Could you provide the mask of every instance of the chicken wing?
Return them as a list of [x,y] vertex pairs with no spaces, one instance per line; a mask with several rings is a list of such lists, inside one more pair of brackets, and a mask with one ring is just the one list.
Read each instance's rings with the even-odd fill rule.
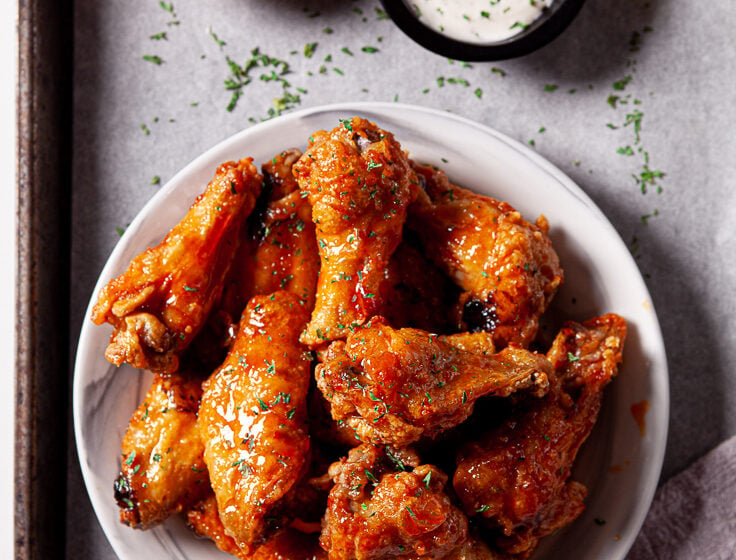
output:
[[541,215],[535,226],[529,223],[510,205],[451,184],[443,172],[433,167],[414,164],[414,168],[424,189],[409,210],[408,226],[420,237],[426,251],[445,272],[451,276],[463,291],[459,303],[459,318],[464,330],[485,330],[492,333],[497,346],[502,347],[512,342],[527,346],[536,337],[539,316],[545,311],[564,277],[558,258],[547,235],[549,225]]
[[240,280],[243,288],[254,295],[272,293],[279,290],[284,290],[295,293],[310,312],[313,308],[320,264],[314,226],[311,216],[311,207],[306,199],[302,197],[300,192],[295,191],[282,198],[269,203],[262,218],[261,227],[261,236]]
[[418,457],[410,451],[393,451],[364,444],[351,450],[348,456],[330,467],[334,485],[330,493],[320,541],[330,560],[346,560],[443,558],[464,544],[469,536],[466,516],[451,503],[444,491],[447,476],[431,465],[419,465]]
[[242,229],[240,246],[225,284],[221,308],[232,317],[239,317],[248,300],[254,295],[269,294],[284,288],[300,296],[311,311],[313,307],[319,266],[319,258],[310,204],[301,194],[291,169],[302,154],[298,149],[290,149],[276,155],[262,165],[264,188],[253,212],[248,220],[247,227]]
[[385,272],[385,276],[380,291],[383,303],[379,314],[386,318],[391,325],[397,328],[412,327],[438,333],[452,332],[457,325],[452,312],[459,295],[459,290],[447,276],[428,259],[405,237],[393,255]]
[[399,243],[408,205],[417,194],[416,179],[405,155],[392,135],[366,120],[357,117],[345,120],[330,132],[319,131],[311,139],[309,148],[293,168],[302,191],[308,195],[316,228],[321,264],[316,303],[310,322],[301,341],[313,348],[331,340],[345,337],[348,327],[360,325],[380,309],[380,287],[386,266]]
[[458,466],[452,482],[467,514],[479,516],[492,528],[497,528],[501,536],[497,540],[498,545],[508,552],[527,557],[532,553],[540,538],[572,522],[583,510],[587,490],[582,484],[568,480],[576,454],[593,427],[600,408],[603,388],[616,374],[621,359],[626,330],[625,320],[616,315],[608,314],[580,324],[568,323],[557,336],[547,356],[555,368],[549,393],[545,398],[520,404],[521,408],[499,427],[486,434],[480,441],[468,443],[461,448],[457,458]]
[[211,484],[216,496],[221,519],[226,531],[247,554],[268,536],[269,519],[280,521],[279,507],[305,473],[309,463],[309,437],[306,425],[306,397],[309,384],[311,355],[298,343],[298,337],[308,319],[308,312],[295,295],[281,290],[270,296],[257,296],[251,299],[242,316],[237,337],[224,363],[207,382],[199,414],[198,425],[205,448],[204,458],[210,474]]
[[298,148],[291,148],[281,152],[268,161],[263,163],[261,167],[265,183],[265,188],[269,193],[269,200],[273,201],[281,199],[295,191],[300,190],[292,169],[303,154]]
[[[509,347],[497,354],[470,352],[452,344],[453,337],[441,337],[416,329],[392,329],[381,317],[375,317],[368,323],[350,333],[346,341],[335,341],[326,352],[323,363],[317,366],[315,374],[318,386],[331,405],[333,419],[344,421],[363,441],[384,442],[401,448],[425,436],[431,437],[464,421],[472,412],[475,401],[484,396],[507,396],[523,388],[541,396],[547,391],[547,376],[552,367],[545,357],[520,348]],[[459,340],[467,342],[467,335],[461,335]]]
[[203,457],[204,448],[196,428],[197,412],[202,394],[201,380],[198,376],[184,372],[167,375],[156,375],[144,401],[134,413],[122,441],[122,458],[121,473],[114,483],[115,497],[120,509],[120,521],[135,528],[148,528],[161,522],[168,517],[195,503],[209,492],[209,481]]
[[117,365],[124,363],[158,372],[172,372],[178,369],[179,355],[186,349],[202,327],[222,290],[222,284],[236,249],[239,230],[253,208],[261,187],[261,177],[248,157],[240,161],[222,164],[203,194],[199,196],[181,222],[175,226],[158,246],[150,248],[133,259],[127,270],[104,287],[92,312],[92,319],[97,325],[107,322],[114,326],[114,331],[105,354],[109,361]]
[[226,532],[218,513],[216,499],[212,493],[207,498],[196,505],[187,512],[187,525],[199,536],[211,539],[218,548],[223,551],[243,560],[326,560],[326,553],[319,547],[318,540],[315,535],[308,535],[291,528],[279,529],[251,554],[246,552],[239,547],[234,539]]

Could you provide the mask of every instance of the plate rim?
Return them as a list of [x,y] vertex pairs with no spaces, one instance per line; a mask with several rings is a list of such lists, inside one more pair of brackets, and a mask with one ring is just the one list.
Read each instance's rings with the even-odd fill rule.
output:
[[637,264],[618,232],[602,211],[582,188],[550,161],[520,142],[486,125],[447,111],[418,105],[390,102],[361,101],[335,103],[300,109],[248,127],[225,138],[206,150],[183,167],[142,206],[126,231],[117,242],[101,270],[85,311],[79,335],[74,367],[72,408],[76,451],[86,489],[96,516],[107,539],[117,554],[119,553],[99,510],[102,506],[93,497],[90,480],[93,476],[84,459],[89,455],[81,446],[83,430],[80,407],[84,399],[81,379],[83,367],[81,357],[86,353],[91,329],[100,328],[92,324],[89,318],[101,287],[108,282],[115,265],[151,209],[170,196],[182,180],[215,154],[247,140],[251,136],[267,134],[269,130],[306,117],[314,117],[322,113],[358,114],[368,112],[389,117],[392,112],[399,111],[454,121],[460,125],[472,128],[501,142],[547,174],[588,208],[598,220],[601,227],[606,228],[616,244],[623,249],[629,264],[637,273],[638,288],[645,294],[652,308],[650,341],[659,360],[657,371],[659,375],[651,377],[659,382],[652,387],[658,390],[657,416],[660,426],[656,438],[649,446],[652,456],[639,481],[646,487],[629,518],[631,526],[637,527],[620,538],[617,560],[624,558],[641,530],[655,494],[663,465],[669,428],[670,403],[669,371],[661,328],[651,295]]

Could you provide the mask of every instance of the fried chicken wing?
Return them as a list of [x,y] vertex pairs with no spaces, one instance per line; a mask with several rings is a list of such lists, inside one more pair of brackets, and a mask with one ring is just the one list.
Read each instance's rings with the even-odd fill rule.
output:
[[279,529],[251,554],[247,553],[240,548],[232,537],[226,532],[218,513],[216,499],[212,493],[207,498],[190,509],[187,513],[187,525],[199,536],[211,539],[219,549],[243,560],[326,560],[327,554],[319,547],[318,540],[315,535],[308,535],[291,528]]
[[179,357],[203,326],[216,300],[220,297],[223,281],[235,252],[240,228],[252,210],[261,188],[261,178],[249,157],[238,162],[228,162],[219,166],[214,177],[203,194],[199,196],[183,219],[168,234],[158,246],[148,249],[133,259],[125,272],[103,287],[91,318],[97,325],[107,322],[114,326],[114,331],[105,354],[109,361],[117,365],[124,363],[158,372],[172,372],[178,369]]
[[452,505],[444,490],[447,476],[431,465],[420,465],[416,455],[406,450],[393,452],[367,444],[351,450],[348,456],[330,467],[334,485],[330,493],[320,541],[330,560],[346,560],[443,558],[466,542],[468,535],[467,519],[459,509]]
[[302,154],[298,149],[290,149],[278,154],[262,165],[264,188],[246,227],[241,232],[241,242],[230,272],[226,279],[221,308],[232,317],[239,317],[248,300],[255,295],[269,294],[282,289],[295,293],[303,300],[311,312],[314,305],[317,277],[319,273],[319,257],[310,203],[301,195],[291,168]]
[[270,296],[257,296],[251,299],[242,316],[237,337],[225,361],[207,382],[200,409],[198,424],[205,447],[204,455],[221,518],[226,531],[247,554],[268,536],[268,518],[280,520],[282,501],[296,486],[305,473],[309,463],[309,437],[306,425],[306,397],[309,384],[311,358],[297,340],[308,318],[308,312],[295,295],[281,290]]
[[[520,348],[509,347],[497,354],[470,352],[452,344],[453,337],[441,337],[416,329],[393,329],[377,316],[364,326],[356,329],[343,341],[335,341],[324,354],[324,362],[317,366],[315,374],[318,386],[331,405],[333,419],[344,421],[363,441],[384,442],[401,448],[425,436],[431,437],[462,422],[471,414],[476,400],[484,396],[507,396],[519,390],[528,390],[542,396],[547,389],[547,374],[551,372],[551,366],[545,357]],[[461,335],[460,340],[467,342],[467,335]]]
[[168,375],[156,375],[144,401],[134,413],[122,441],[122,458],[121,473],[114,483],[115,497],[119,506],[121,522],[136,528],[148,528],[161,522],[168,517],[195,503],[209,492],[209,481],[203,457],[204,448],[196,428],[197,413],[202,393],[201,379],[197,376],[184,371]]
[[380,292],[383,304],[379,314],[386,318],[391,325],[397,328],[411,327],[439,333],[452,332],[456,324],[452,311],[459,295],[459,290],[447,276],[416,247],[405,238],[395,251],[386,269],[383,283]]
[[281,152],[268,161],[263,163],[261,167],[265,183],[265,189],[269,191],[269,200],[273,201],[281,199],[295,191],[299,191],[299,186],[292,169],[303,154],[298,148],[291,148]]
[[492,333],[498,348],[513,342],[526,346],[536,337],[539,316],[545,311],[563,279],[558,257],[547,235],[548,225],[544,217],[540,217],[535,225],[528,222],[510,205],[451,184],[443,172],[433,167],[413,164],[420,182],[425,188],[409,210],[408,226],[420,237],[426,251],[445,272],[451,276],[463,291],[459,302],[462,330],[485,330]]
[[309,148],[293,168],[302,191],[308,195],[317,234],[321,263],[316,305],[309,324],[301,341],[314,348],[330,340],[344,337],[348,326],[360,325],[380,309],[380,287],[386,266],[399,243],[408,205],[417,194],[416,179],[405,155],[391,133],[382,130],[369,121],[357,117],[344,121],[332,131],[314,133]]
[[617,315],[609,314],[581,323],[568,323],[557,336],[547,356],[555,368],[549,393],[545,398],[525,403],[497,429],[488,433],[479,441],[466,443],[457,454],[458,467],[452,482],[467,514],[480,516],[491,528],[497,528],[501,535],[497,542],[505,551],[526,557],[532,553],[540,538],[572,522],[583,510],[587,491],[582,484],[569,480],[571,469],[578,450],[589,434],[596,420],[600,408],[603,389],[616,373],[621,359],[626,330],[625,321]]
[[313,308],[320,264],[314,226],[311,216],[311,207],[306,199],[302,197],[300,192],[294,191],[282,198],[268,204],[261,223],[262,233],[258,240],[256,248],[241,278],[241,285],[255,295],[272,293],[279,290],[286,290],[297,295],[310,312]]

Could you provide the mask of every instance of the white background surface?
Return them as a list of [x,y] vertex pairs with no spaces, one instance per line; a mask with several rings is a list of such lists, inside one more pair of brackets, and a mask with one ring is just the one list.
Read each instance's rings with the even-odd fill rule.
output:
[[17,3],[10,1],[0,2],[0,261],[2,265],[0,272],[0,373],[5,383],[0,393],[0,455],[3,459],[0,463],[0,558],[13,558],[13,502],[14,398],[15,392],[7,386],[14,383],[15,351],[14,322],[15,284],[14,280],[16,259],[15,248],[15,213],[16,199],[15,176],[15,133],[16,129],[15,92],[17,60],[16,51],[16,27]]

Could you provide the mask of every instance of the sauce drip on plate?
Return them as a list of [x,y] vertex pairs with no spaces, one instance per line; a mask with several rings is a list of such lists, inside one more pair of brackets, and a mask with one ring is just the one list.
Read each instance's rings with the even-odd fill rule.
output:
[[631,412],[634,419],[640,431],[641,437],[645,437],[646,433],[646,415],[649,409],[650,404],[648,400],[644,400],[639,402],[638,402],[631,405]]

